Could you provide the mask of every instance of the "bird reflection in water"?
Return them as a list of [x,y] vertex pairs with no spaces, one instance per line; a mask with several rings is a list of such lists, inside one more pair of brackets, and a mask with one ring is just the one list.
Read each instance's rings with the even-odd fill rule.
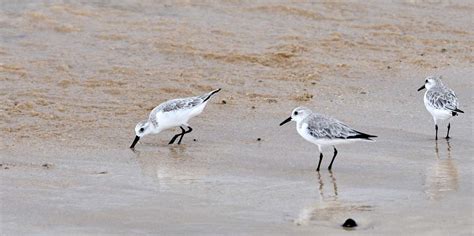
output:
[[458,190],[459,180],[458,171],[455,159],[452,158],[451,153],[452,148],[449,140],[446,140],[446,153],[440,152],[440,148],[437,140],[435,143],[435,152],[436,160],[427,170],[426,185],[425,183],[426,188],[425,192],[430,200],[440,200],[449,192]]
[[368,205],[361,204],[345,201],[341,201],[339,198],[338,188],[336,178],[333,172],[329,171],[329,185],[325,178],[322,176],[321,172],[317,172],[318,183],[319,201],[311,205],[300,210],[298,217],[293,221],[297,225],[306,225],[312,222],[318,222],[318,224],[322,224],[333,225],[332,221],[336,221],[342,217],[342,218],[348,214],[356,212],[369,211],[373,208]]
[[329,171],[330,175],[331,182],[333,186],[333,194],[331,195],[325,195],[324,190],[324,183],[320,172],[317,172],[319,185],[319,190],[320,200],[323,201],[337,201],[337,194],[338,196],[337,190],[337,186],[336,179],[332,171]]
[[168,150],[168,153],[159,153],[155,150],[152,152],[140,151],[134,150],[135,158],[141,171],[143,177],[145,177],[145,181],[152,179],[152,184],[159,188],[156,190],[165,190],[170,188],[170,185],[177,183],[188,184],[196,180],[196,175],[199,175],[200,171],[189,171],[186,164],[188,162],[192,162],[193,158],[187,154],[185,146],[176,146],[163,149],[163,151]]

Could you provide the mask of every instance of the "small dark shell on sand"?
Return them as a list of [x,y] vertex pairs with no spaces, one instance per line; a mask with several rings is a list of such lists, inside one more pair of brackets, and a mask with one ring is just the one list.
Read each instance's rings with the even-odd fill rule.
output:
[[357,226],[357,224],[353,219],[349,218],[344,222],[345,223],[341,226],[343,227],[352,228]]
[[46,163],[42,165],[42,167],[48,169],[52,167],[52,166],[53,165]]

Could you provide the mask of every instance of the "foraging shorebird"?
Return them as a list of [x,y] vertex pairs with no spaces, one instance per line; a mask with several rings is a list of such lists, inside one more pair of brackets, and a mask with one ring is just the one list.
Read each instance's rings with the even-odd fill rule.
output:
[[[170,140],[169,144],[173,144],[178,137],[180,137],[178,144],[180,144],[184,135],[191,132],[192,128],[188,125],[188,121],[193,117],[198,115],[202,112],[210,98],[222,89],[217,89],[203,95],[199,96],[184,98],[180,98],[167,101],[157,106],[151,111],[148,119],[140,122],[136,125],[135,130],[136,136],[130,148],[133,149],[138,141],[144,136],[150,134],[156,134],[161,132],[161,131],[176,127],[180,127],[181,133],[177,134]],[[185,126],[188,130],[184,130]]]
[[[425,80],[425,84],[417,90],[420,91],[426,88],[427,90],[424,96],[424,103],[426,108],[431,114],[433,118],[435,125],[435,133],[436,131],[435,139],[438,140],[438,122],[448,120],[459,113],[464,113],[462,110],[458,109],[458,99],[453,91],[444,85],[441,80],[441,76],[428,76]],[[446,139],[449,139],[450,123],[448,123]]]
[[292,112],[291,116],[279,124],[281,126],[290,121],[296,121],[296,128],[298,133],[306,140],[318,146],[320,154],[319,162],[316,171],[319,171],[323,156],[322,149],[326,146],[333,146],[334,150],[334,155],[328,169],[331,170],[335,158],[337,154],[337,150],[335,145],[339,144],[348,143],[361,140],[372,141],[374,140],[370,139],[378,136],[366,134],[355,130],[338,120],[324,115],[312,112],[311,110],[305,107],[297,107]]

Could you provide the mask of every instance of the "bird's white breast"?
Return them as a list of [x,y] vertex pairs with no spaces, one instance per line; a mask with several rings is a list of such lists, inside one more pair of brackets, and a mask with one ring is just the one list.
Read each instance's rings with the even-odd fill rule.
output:
[[303,122],[300,123],[302,124],[297,124],[296,128],[298,133],[306,140],[312,143],[317,144],[315,141],[316,141],[316,138],[311,135],[308,130],[308,124]]

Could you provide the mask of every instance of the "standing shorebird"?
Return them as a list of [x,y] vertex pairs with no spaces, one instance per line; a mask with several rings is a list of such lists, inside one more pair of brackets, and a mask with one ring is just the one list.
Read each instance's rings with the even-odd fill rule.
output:
[[[458,109],[458,100],[454,92],[443,84],[441,80],[441,76],[430,76],[425,79],[425,84],[417,90],[420,91],[426,88],[427,90],[424,96],[424,103],[426,108],[431,114],[433,118],[435,125],[435,130],[436,134],[435,139],[438,140],[438,121],[448,120],[452,117],[458,115],[458,113],[464,113],[462,110]],[[448,123],[446,139],[449,139],[450,123]]]
[[[191,132],[192,128],[188,124],[189,119],[200,114],[202,112],[210,98],[216,93],[220,91],[220,89],[215,90],[200,96],[184,98],[180,98],[167,101],[154,108],[151,112],[148,119],[140,122],[136,125],[135,130],[136,136],[130,148],[133,149],[141,137],[150,134],[156,134],[168,129],[175,127],[180,127],[181,133],[177,134],[170,140],[169,144],[173,144],[176,139],[180,137],[178,144],[180,144],[184,135]],[[184,125],[188,130],[183,129]]]
[[334,155],[328,169],[331,170],[335,158],[337,154],[336,144],[350,143],[350,142],[362,140],[373,141],[371,138],[377,137],[377,136],[366,134],[355,130],[335,119],[318,113],[313,113],[310,109],[303,107],[296,107],[293,111],[290,117],[283,121],[280,125],[281,126],[288,122],[293,120],[296,121],[296,128],[298,133],[306,140],[318,146],[320,154],[319,162],[316,171],[319,171],[323,156],[322,151],[323,147],[328,146],[333,146],[334,150]]

